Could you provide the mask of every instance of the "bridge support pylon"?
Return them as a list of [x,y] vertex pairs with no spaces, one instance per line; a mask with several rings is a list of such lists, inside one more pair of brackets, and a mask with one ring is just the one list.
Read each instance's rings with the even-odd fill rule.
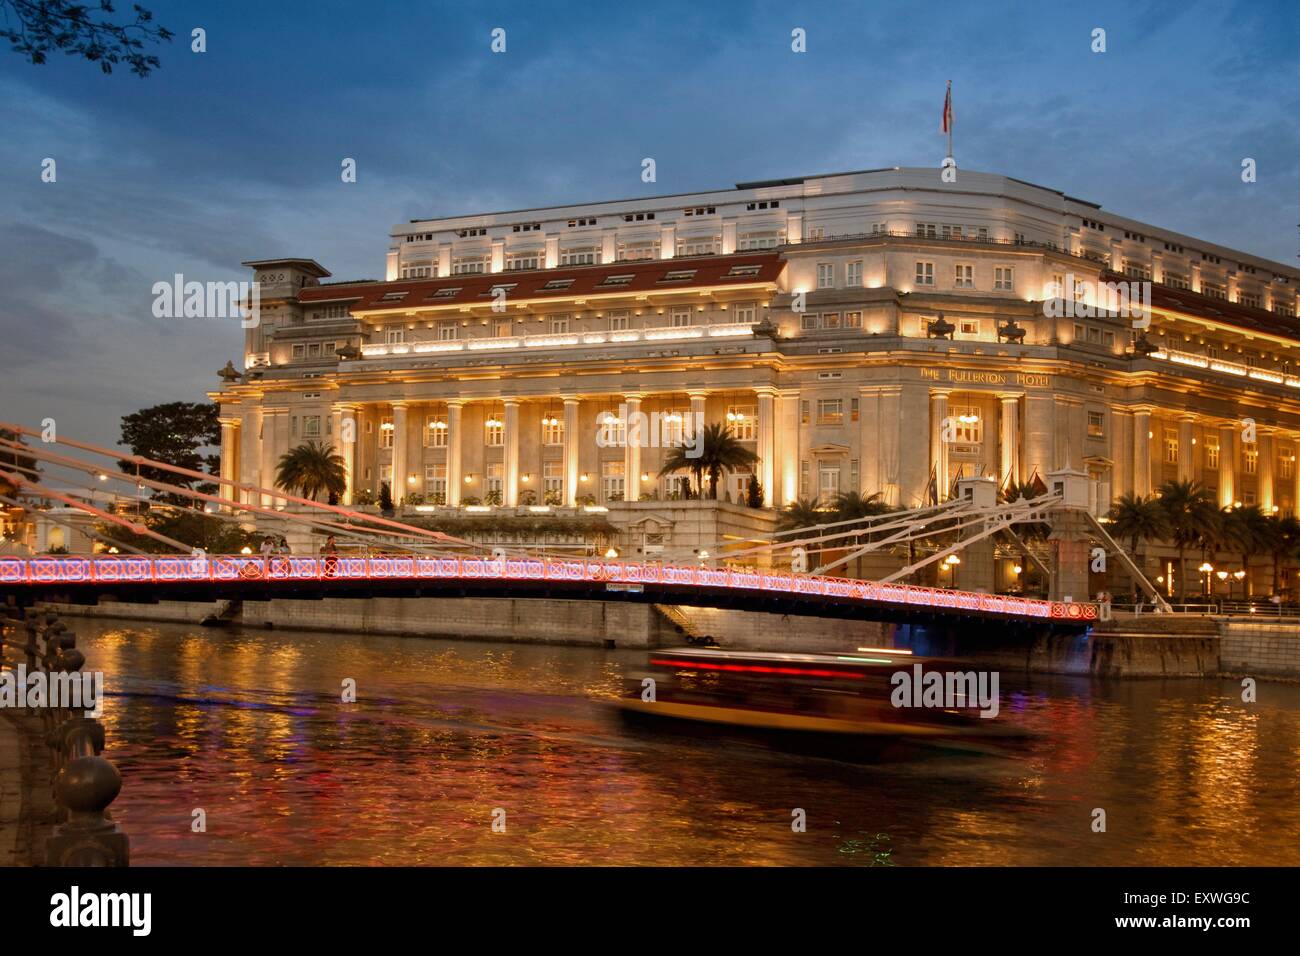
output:
[[1090,563],[1093,539],[1090,517],[1090,477],[1068,466],[1047,475],[1050,493],[1063,497],[1061,504],[1052,517],[1052,530],[1048,537],[1053,556],[1053,569],[1050,599],[1056,601],[1088,601],[1090,597]]
[[[995,593],[996,587],[995,539],[992,535],[966,545],[961,552],[961,563],[956,574],[956,580],[961,589],[983,593]],[[957,479],[957,495],[961,500],[972,502],[976,508],[992,510],[997,506],[998,484],[993,478],[970,477]]]

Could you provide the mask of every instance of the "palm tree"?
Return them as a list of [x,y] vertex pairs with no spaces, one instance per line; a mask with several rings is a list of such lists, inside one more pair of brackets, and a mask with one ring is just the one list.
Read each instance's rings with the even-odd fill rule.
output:
[[828,516],[819,499],[812,499],[802,498],[790,503],[779,514],[777,520],[777,531],[784,531],[794,530],[813,526],[827,521]]
[[1246,572],[1243,583],[1243,595],[1249,597],[1252,593],[1250,574],[1250,563],[1254,555],[1272,548],[1273,527],[1268,517],[1257,504],[1223,510],[1224,537],[1242,557],[1242,568]]
[[1273,516],[1268,519],[1272,525],[1271,544],[1270,548],[1273,559],[1273,594],[1278,595],[1282,594],[1282,565],[1285,560],[1296,557],[1300,549],[1300,519],[1289,515],[1282,517]]
[[734,437],[726,427],[720,423],[706,425],[699,439],[699,455],[692,458],[687,453],[690,449],[683,446],[674,448],[666,458],[659,476],[683,469],[689,470],[695,475],[698,488],[703,497],[703,476],[707,473],[709,484],[709,497],[716,500],[718,483],[723,474],[756,463],[759,457]]
[[[868,518],[889,513],[894,510],[882,499],[880,492],[865,496],[859,491],[838,492],[832,503],[836,520],[847,521]],[[861,577],[861,556],[855,560],[856,577]],[[854,548],[860,546],[860,538],[854,537],[851,541]],[[873,538],[868,531],[865,538],[869,543]]]
[[1216,533],[1219,516],[1217,505],[1211,492],[1198,482],[1191,480],[1169,480],[1160,487],[1160,502],[1169,522],[1170,537],[1177,550],[1179,595],[1186,598],[1185,554],[1188,547],[1196,545]]
[[1129,540],[1131,556],[1136,564],[1139,541],[1154,541],[1170,538],[1172,531],[1168,516],[1158,497],[1124,494],[1111,506],[1108,516],[1116,537]]
[[280,457],[276,474],[276,486],[291,492],[296,490],[304,497],[315,501],[322,492],[337,495],[343,494],[346,488],[345,460],[330,445],[311,441],[295,447]]

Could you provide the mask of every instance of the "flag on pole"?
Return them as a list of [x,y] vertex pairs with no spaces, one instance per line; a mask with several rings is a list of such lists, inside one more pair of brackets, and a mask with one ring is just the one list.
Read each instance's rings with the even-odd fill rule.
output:
[[951,95],[951,81],[948,81],[941,124],[941,132],[951,135],[953,123],[952,96]]

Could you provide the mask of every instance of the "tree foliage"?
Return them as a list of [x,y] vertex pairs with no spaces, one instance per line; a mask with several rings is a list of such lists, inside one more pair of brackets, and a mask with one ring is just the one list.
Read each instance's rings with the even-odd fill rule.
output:
[[[133,454],[194,471],[204,471],[210,474],[219,473],[220,455],[202,451],[220,445],[220,428],[217,405],[208,403],[172,402],[146,408],[122,417],[120,444],[127,446]],[[216,489],[216,484],[204,482],[151,466],[141,465],[138,470],[139,477],[169,483],[210,493]],[[137,474],[137,468],[131,461],[119,460],[119,469],[130,474]],[[177,496],[158,493],[153,497],[173,501]]]
[[[37,476],[31,473],[38,467],[35,459],[17,450],[0,445],[0,470],[7,471],[30,480],[37,480]],[[0,477],[0,494],[12,496],[16,490],[13,484]],[[4,429],[0,429],[0,439],[25,443],[22,438],[15,433]]]
[[335,451],[332,445],[310,441],[296,446],[281,456],[276,471],[276,486],[314,501],[324,492],[328,497],[341,495],[346,487],[346,466],[343,457]]
[[153,22],[153,13],[133,3],[134,20],[115,18],[116,10],[111,0],[101,0],[96,4],[78,3],[67,0],[0,0],[0,13],[4,14],[0,29],[0,39],[8,40],[13,51],[23,56],[33,65],[45,64],[50,52],[61,52],[99,64],[103,73],[111,74],[115,65],[124,64],[135,74],[143,78],[161,65],[158,57],[144,52],[146,44],[170,41],[175,34]]
[[[242,528],[235,522],[200,513],[163,506],[153,508],[141,521],[150,530],[180,542],[190,548],[200,548],[210,554],[237,554],[246,546],[256,549],[261,536]],[[97,533],[147,553],[175,553],[175,548],[144,534],[138,534],[116,524],[106,523],[96,526]]]

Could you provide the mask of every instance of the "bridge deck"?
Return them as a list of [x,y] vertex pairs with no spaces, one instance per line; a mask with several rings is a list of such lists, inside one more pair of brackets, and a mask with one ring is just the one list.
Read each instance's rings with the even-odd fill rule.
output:
[[1071,628],[1088,627],[1097,620],[1097,606],[909,585],[776,571],[569,558],[392,555],[323,557],[214,555],[206,556],[127,556],[0,558],[0,593],[66,595],[75,600],[105,596],[191,600],[347,597],[465,595],[650,601],[776,611],[801,615],[896,620],[974,617],[1021,624],[1034,623]]

